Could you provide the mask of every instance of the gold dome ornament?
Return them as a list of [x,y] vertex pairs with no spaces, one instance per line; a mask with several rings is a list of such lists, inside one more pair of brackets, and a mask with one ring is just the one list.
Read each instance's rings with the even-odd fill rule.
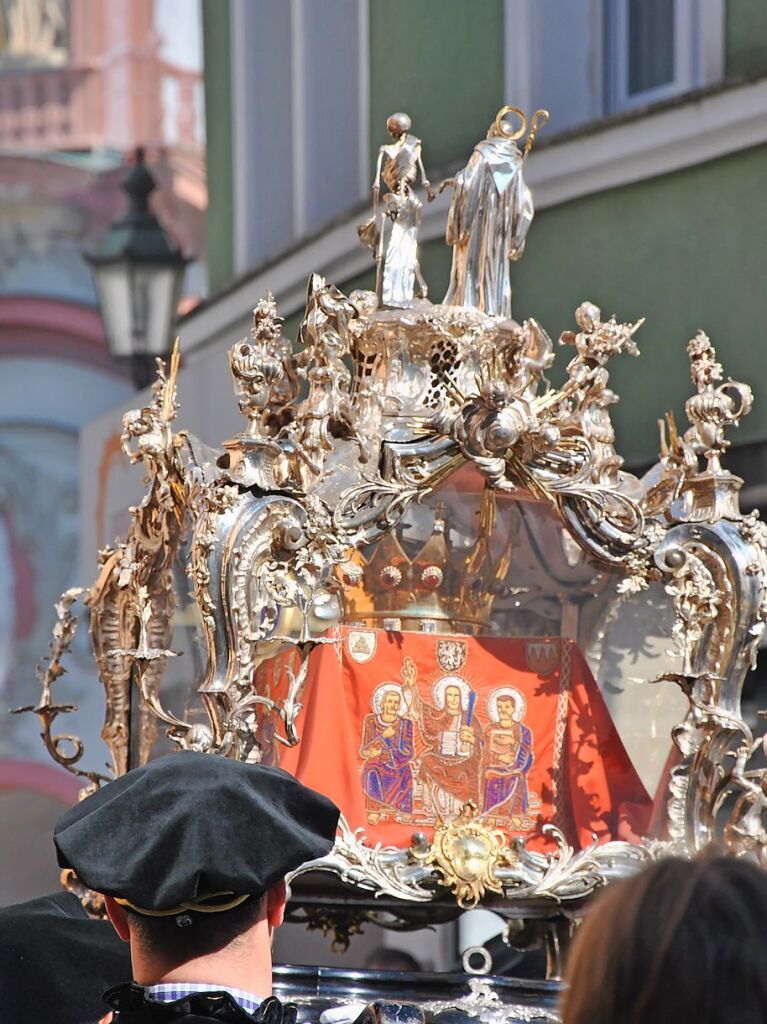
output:
[[440,884],[451,889],[461,909],[473,909],[488,891],[503,894],[503,887],[496,874],[496,868],[513,866],[518,856],[508,847],[505,833],[499,829],[489,829],[477,816],[478,809],[476,803],[470,800],[465,803],[456,818],[449,822],[439,821],[430,848],[425,851],[411,850],[413,857],[426,864],[434,865],[440,877]]

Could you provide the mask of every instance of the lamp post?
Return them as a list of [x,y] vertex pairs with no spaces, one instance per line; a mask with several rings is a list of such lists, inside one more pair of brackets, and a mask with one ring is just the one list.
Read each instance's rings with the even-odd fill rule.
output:
[[121,186],[128,196],[129,206],[127,213],[114,222],[97,248],[85,256],[93,271],[108,347],[115,359],[129,361],[134,382],[139,389],[146,387],[154,378],[155,358],[166,356],[170,349],[180,292],[187,260],[150,210],[148,200],[156,184],[144,161],[144,150],[139,148],[135,155],[135,162],[126,175]]

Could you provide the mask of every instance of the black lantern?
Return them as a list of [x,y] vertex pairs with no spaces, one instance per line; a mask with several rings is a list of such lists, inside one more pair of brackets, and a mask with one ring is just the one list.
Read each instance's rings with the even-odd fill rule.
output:
[[98,247],[86,257],[93,270],[107,342],[112,355],[117,359],[130,361],[133,379],[138,389],[146,386],[153,380],[156,357],[164,357],[170,352],[173,331],[185,268],[188,261],[167,234],[149,208],[148,199],[155,186],[154,179],[144,163],[144,149],[137,149],[134,163],[121,185],[129,199],[129,209],[123,217],[114,222]]

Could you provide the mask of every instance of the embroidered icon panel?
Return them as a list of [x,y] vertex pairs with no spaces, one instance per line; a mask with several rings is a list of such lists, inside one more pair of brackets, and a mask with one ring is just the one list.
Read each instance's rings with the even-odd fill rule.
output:
[[[279,764],[338,802],[351,828],[364,828],[369,840],[407,847],[415,829],[429,833],[438,822],[450,820],[471,800],[486,824],[533,840],[541,850],[548,846],[542,827],[547,821],[560,827],[577,847],[590,844],[594,835],[601,839],[633,838],[640,834],[649,815],[650,801],[628,757],[599,690],[577,646],[569,640],[451,637],[348,627],[336,630],[337,643],[324,645],[313,652],[298,720],[301,743],[290,749],[279,743],[272,713],[261,714],[259,734],[264,762]],[[260,667],[255,680],[259,691],[279,700],[285,685],[284,662],[276,658]]]

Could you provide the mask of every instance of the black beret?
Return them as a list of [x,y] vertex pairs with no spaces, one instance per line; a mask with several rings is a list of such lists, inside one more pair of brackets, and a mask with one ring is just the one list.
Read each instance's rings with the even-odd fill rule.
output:
[[103,991],[117,984],[128,982],[132,976],[129,947],[120,940],[109,922],[89,918],[76,896],[63,891],[24,903],[0,909],[0,1004],[5,1021],[28,1021],[37,1024],[76,1024],[100,1018],[104,1012]]
[[331,851],[340,811],[329,799],[302,785],[290,774],[278,768],[243,763],[211,754],[183,751],[155,760],[112,781],[62,815],[53,833],[60,866],[73,868],[80,880],[95,891],[123,899],[135,907],[157,912],[172,910],[187,902],[199,903],[215,894],[260,895],[298,866]]

